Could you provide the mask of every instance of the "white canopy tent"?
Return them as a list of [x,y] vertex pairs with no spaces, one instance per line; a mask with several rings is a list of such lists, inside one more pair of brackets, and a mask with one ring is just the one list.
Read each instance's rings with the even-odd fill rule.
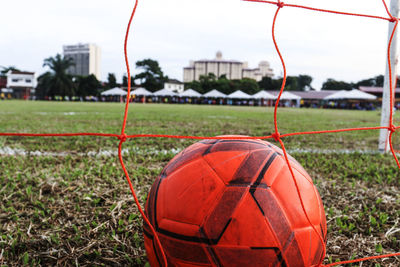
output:
[[356,89],[354,89],[350,91],[344,90],[342,90],[326,97],[325,96],[324,100],[342,100],[346,99],[359,100],[373,100],[377,99],[377,97],[371,94],[366,93]]
[[196,97],[198,98],[202,96],[201,94],[196,91],[192,89],[188,89],[178,95],[181,97]]
[[136,89],[132,91],[131,91],[130,95],[145,96],[151,96],[154,94],[150,92],[149,91],[142,87],[140,87]]
[[159,90],[152,94],[155,96],[167,96],[174,97],[172,96],[177,96],[179,95],[169,90],[164,88],[164,89]]
[[[280,99],[280,104],[289,107],[300,107],[300,102],[302,98],[302,97],[286,91],[284,91],[281,96]],[[275,91],[274,94],[275,95],[274,97],[275,101],[277,99],[279,95],[279,91]],[[296,104],[294,106],[293,104],[294,100]]]
[[127,95],[127,92],[120,88],[116,87],[105,91],[100,94],[103,96],[123,96]]
[[270,93],[266,92],[268,91],[263,90],[253,95],[252,96],[253,99],[276,99],[276,97]]
[[249,95],[240,90],[238,90],[228,95],[227,98],[232,99],[250,99],[253,97]]
[[226,95],[222,93],[215,89],[212,90],[207,93],[203,95],[203,97],[210,98],[226,98]]
[[[284,91],[281,96],[280,100],[301,100],[301,97],[289,92],[285,91]],[[277,99],[279,95],[279,91],[278,93],[275,97],[275,99]]]

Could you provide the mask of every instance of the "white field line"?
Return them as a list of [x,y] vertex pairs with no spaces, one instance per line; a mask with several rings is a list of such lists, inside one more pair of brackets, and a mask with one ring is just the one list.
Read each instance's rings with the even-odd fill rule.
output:
[[[113,157],[118,156],[118,150],[104,150],[84,152],[62,151],[64,152],[40,151],[29,151],[19,148],[4,147],[0,147],[0,156],[47,156],[56,157],[77,156],[100,157]],[[379,151],[375,150],[361,150],[339,149],[336,150],[332,149],[287,149],[288,153],[302,153],[325,154],[351,154],[355,153],[364,154],[379,154]],[[154,148],[148,148],[144,149],[139,147],[134,147],[130,148],[122,149],[122,154],[125,155],[132,153],[142,155],[157,155],[176,154],[183,150],[180,148],[175,148],[168,150],[161,150]]]
[[311,148],[307,149],[308,148],[303,149],[299,148],[294,148],[296,149],[287,149],[288,153],[305,153],[324,154],[351,154],[355,153],[364,154],[379,154],[381,153],[377,150],[367,150],[347,149],[315,149]]
[[[32,114],[37,115],[41,115],[45,116],[50,115],[59,115],[72,116],[86,114],[101,114],[101,112],[78,112],[70,111],[68,112],[32,112]],[[0,111],[0,114],[17,114],[17,112],[5,111]]]
[[[19,148],[4,147],[0,147],[0,156],[47,156],[56,157],[77,156],[100,157],[113,157],[118,156],[118,150],[104,150],[84,152],[80,152],[66,151],[62,152],[42,151],[29,151]],[[137,147],[122,149],[122,154],[126,155],[130,153],[134,153],[142,155],[158,155],[162,154],[165,155],[170,153],[175,154],[179,153],[183,149],[159,150],[154,148],[146,149],[141,149]]]

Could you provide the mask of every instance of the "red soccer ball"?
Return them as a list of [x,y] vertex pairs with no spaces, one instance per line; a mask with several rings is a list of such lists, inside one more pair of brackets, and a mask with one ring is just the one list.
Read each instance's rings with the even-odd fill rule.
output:
[[[146,205],[146,214],[158,235],[170,266],[318,266],[323,260],[327,232],[324,208],[319,194],[310,177],[295,159],[289,157],[307,214],[314,227],[312,227],[304,214],[294,182],[281,149],[265,141],[246,139],[237,140],[206,140],[193,144],[174,157],[163,170],[152,187]],[[145,246],[151,266],[162,266],[162,258],[149,227],[144,225]],[[320,235],[325,242],[321,242]]]

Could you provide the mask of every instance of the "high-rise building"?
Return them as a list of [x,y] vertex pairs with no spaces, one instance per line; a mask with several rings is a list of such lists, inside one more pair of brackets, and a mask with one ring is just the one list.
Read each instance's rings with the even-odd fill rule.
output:
[[73,58],[74,65],[69,68],[67,72],[72,75],[77,75],[86,76],[91,74],[95,75],[98,80],[102,79],[101,78],[100,65],[101,55],[101,51],[99,46],[92,44],[79,44],[75,45],[67,45],[63,46],[63,53],[65,57]]
[[269,77],[273,77],[273,71],[270,67],[270,64],[266,61],[260,61],[258,68],[248,68],[247,62],[243,62],[235,60],[229,60],[223,59],[221,51],[218,51],[215,59],[206,59],[194,61],[190,61],[190,66],[184,68],[184,76],[183,78],[184,82],[198,81],[201,75],[207,75],[212,72],[216,77],[222,77],[220,76],[225,75],[227,79],[233,80],[235,79],[250,78],[259,81],[265,76]]

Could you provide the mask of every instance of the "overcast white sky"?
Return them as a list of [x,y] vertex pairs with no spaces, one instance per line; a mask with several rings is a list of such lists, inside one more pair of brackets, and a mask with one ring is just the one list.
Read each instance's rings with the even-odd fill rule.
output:
[[[216,50],[222,51],[224,58],[248,61],[250,67],[254,67],[262,60],[269,60],[276,76],[282,75],[282,68],[272,43],[271,33],[272,19],[277,6],[266,4],[245,2],[238,0],[140,0],[130,35],[128,51],[131,67],[138,60],[149,58],[158,60],[165,74],[172,78],[183,79],[183,68],[192,60],[215,57]],[[0,23],[0,66],[15,66],[22,70],[35,71],[39,74],[47,71],[42,66],[44,59],[62,52],[62,45],[80,43],[95,43],[102,48],[102,80],[106,80],[107,73],[115,73],[118,80],[126,73],[123,56],[123,43],[126,26],[135,0],[38,0],[2,0]],[[280,12],[277,23],[276,36],[285,59],[289,75],[308,74],[314,78],[313,86],[318,89],[327,78],[333,78],[350,82],[370,77],[384,73],[388,25],[387,21],[318,13],[289,7],[284,7]],[[351,12],[358,12],[386,16],[381,0],[288,0],[284,2]]]

